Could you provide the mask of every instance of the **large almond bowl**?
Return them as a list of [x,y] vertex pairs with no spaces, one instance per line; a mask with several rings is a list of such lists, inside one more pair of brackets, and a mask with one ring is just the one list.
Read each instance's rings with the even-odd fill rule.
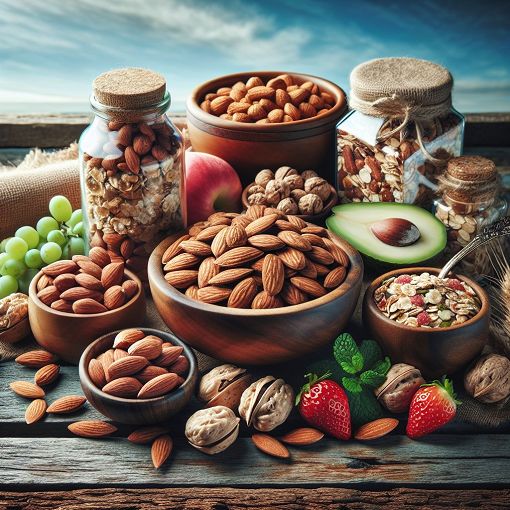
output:
[[360,293],[363,275],[363,262],[358,252],[347,243],[330,233],[330,238],[344,250],[350,261],[350,269],[342,285],[320,298],[298,305],[267,310],[235,309],[217,305],[206,304],[189,298],[166,282],[163,275],[162,256],[165,250],[179,235],[169,237],[160,243],[153,252],[149,260],[148,273],[150,286],[155,305],[164,321],[174,334],[198,350],[223,361],[245,365],[260,365],[273,364],[299,357],[320,348],[334,339],[342,330],[352,315]]

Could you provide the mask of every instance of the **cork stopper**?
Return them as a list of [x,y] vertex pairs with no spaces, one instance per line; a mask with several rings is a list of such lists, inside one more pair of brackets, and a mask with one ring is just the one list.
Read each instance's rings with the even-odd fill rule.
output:
[[97,101],[108,107],[131,109],[138,109],[157,104],[164,98],[166,90],[166,82],[163,76],[150,70],[141,68],[123,68],[109,71],[98,76],[93,83],[93,93]]
[[450,176],[463,181],[480,182],[485,182],[493,179],[496,173],[496,168],[494,162],[490,159],[479,156],[461,156],[450,159],[447,166],[447,171]]

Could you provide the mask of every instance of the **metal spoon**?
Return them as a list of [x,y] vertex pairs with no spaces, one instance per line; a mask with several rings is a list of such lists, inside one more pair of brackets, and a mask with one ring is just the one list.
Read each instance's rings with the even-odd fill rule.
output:
[[496,238],[503,236],[510,235],[510,216],[507,216],[484,228],[460,251],[451,258],[444,266],[439,274],[438,278],[445,278],[454,266],[461,260],[469,254],[481,246],[491,241]]

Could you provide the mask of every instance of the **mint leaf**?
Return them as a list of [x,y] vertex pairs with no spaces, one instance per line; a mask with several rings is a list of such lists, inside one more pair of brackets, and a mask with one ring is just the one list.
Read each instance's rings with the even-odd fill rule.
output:
[[385,357],[384,359],[379,361],[372,369],[375,372],[382,376],[386,376],[386,375],[391,367],[391,362],[389,358],[390,357]]
[[382,358],[382,352],[380,347],[376,341],[367,339],[361,342],[359,349],[364,359],[364,365],[365,369],[372,369],[375,364]]
[[342,383],[345,389],[350,392],[353,393],[359,393],[362,391],[362,387],[359,383],[355,378],[345,377],[342,378]]
[[371,389],[365,387],[361,393],[355,393],[347,392],[349,403],[352,425],[355,429],[366,423],[382,417],[384,415],[383,410],[373,393]]
[[386,376],[380,374],[373,370],[368,370],[360,374],[360,381],[361,383],[375,388],[380,386],[386,380]]
[[364,359],[363,355],[359,352],[352,357],[352,365],[354,368],[356,372],[358,372],[362,370],[364,365]]
[[341,361],[340,363],[340,367],[348,374],[356,374],[358,370],[349,362],[345,361]]
[[363,365],[363,359],[356,343],[351,335],[347,333],[343,333],[335,340],[333,348],[333,353],[336,360],[339,365],[342,366],[342,362],[347,363],[352,366],[355,372],[347,372],[350,373],[354,373],[360,370],[356,368],[359,364],[359,356],[361,356],[361,365]]

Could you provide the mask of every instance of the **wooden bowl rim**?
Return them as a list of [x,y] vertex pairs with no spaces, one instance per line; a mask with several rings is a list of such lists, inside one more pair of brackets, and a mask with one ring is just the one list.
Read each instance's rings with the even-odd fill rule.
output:
[[464,323],[442,328],[422,328],[404,325],[390,319],[383,314],[376,305],[373,295],[375,291],[383,281],[393,276],[409,273],[410,274],[426,272],[439,274],[441,268],[427,267],[411,267],[407,268],[397,269],[388,272],[380,276],[373,280],[367,289],[365,295],[365,301],[371,312],[375,312],[377,318],[386,324],[407,331],[415,333],[438,333],[454,331],[473,324],[484,319],[488,316],[490,309],[490,301],[486,291],[475,282],[466,276],[462,275],[456,275],[457,278],[471,286],[475,291],[481,302],[481,307],[478,313],[473,317]]
[[[283,71],[246,71],[238,73],[224,75],[213,78],[196,87],[186,101],[187,111],[199,120],[205,123],[228,130],[235,131],[284,132],[295,131],[308,128],[313,123],[326,124],[334,120],[334,117],[343,115],[347,108],[347,101],[345,91],[333,82],[321,77],[297,72]],[[334,91],[337,101],[326,113],[306,119],[285,123],[264,124],[248,123],[243,123],[220,118],[201,109],[198,102],[200,98],[217,86],[224,86],[228,83],[232,84],[240,80],[245,80],[252,76],[257,76],[271,79],[282,74],[288,74],[302,82],[312,81],[322,88],[326,88],[329,92]]]
[[[7,344],[14,344],[21,341],[27,337],[31,332],[28,313],[27,316],[8,328],[0,332],[0,342],[3,342]],[[20,331],[26,332],[23,336],[14,340],[12,340],[8,337],[12,337],[13,333]]]
[[[322,211],[316,215],[308,215],[300,214],[292,215],[303,219],[307,219],[306,221],[313,223],[313,220],[323,217],[329,213],[333,207],[337,204],[338,200],[338,195],[335,187],[328,182],[331,191],[330,196],[327,202],[324,206]],[[245,209],[249,208],[249,204],[247,200],[248,193],[248,189],[252,186],[256,185],[256,183],[252,182],[243,189],[242,196],[242,204]]]
[[206,312],[219,313],[223,315],[240,317],[247,316],[269,316],[273,317],[289,315],[321,307],[344,295],[358,283],[363,277],[364,266],[360,253],[346,241],[340,238],[326,229],[329,238],[345,251],[350,261],[350,269],[343,283],[323,296],[300,304],[270,309],[241,309],[205,303],[191,299],[167,282],[164,278],[161,259],[165,248],[170,244],[169,238],[179,235],[170,236],[159,243],[150,256],[148,268],[149,281],[158,286],[163,292],[167,290],[176,301],[183,305]]
[[126,269],[125,270],[125,275],[136,282],[138,286],[138,292],[126,303],[120,307],[115,309],[93,314],[78,314],[56,310],[44,304],[37,296],[36,285],[43,273],[42,271],[36,274],[32,280],[29,287],[29,298],[33,301],[35,305],[44,310],[59,316],[65,317],[88,318],[92,318],[103,317],[114,314],[123,310],[130,306],[134,303],[139,300],[142,293],[143,292],[141,280],[132,272]]
[[[196,359],[192,350],[187,344],[172,333],[152,328],[139,327],[133,329],[139,329],[148,335],[153,335],[158,336],[168,341],[167,337],[171,337],[171,344],[183,346],[182,347],[190,366],[188,374],[184,382],[176,390],[161,396],[145,399],[133,399],[114,396],[104,392],[94,384],[90,378],[88,371],[88,366],[85,366],[86,359],[92,350],[92,347],[107,337],[112,336],[112,346],[114,336],[124,329],[116,330],[105,334],[91,342],[83,352],[79,361],[79,378],[91,391],[101,398],[120,403],[139,404],[158,402],[170,398],[175,399],[179,397],[185,397],[184,387],[192,384],[193,379],[198,375],[198,368]],[[127,330],[133,328],[123,328]]]

